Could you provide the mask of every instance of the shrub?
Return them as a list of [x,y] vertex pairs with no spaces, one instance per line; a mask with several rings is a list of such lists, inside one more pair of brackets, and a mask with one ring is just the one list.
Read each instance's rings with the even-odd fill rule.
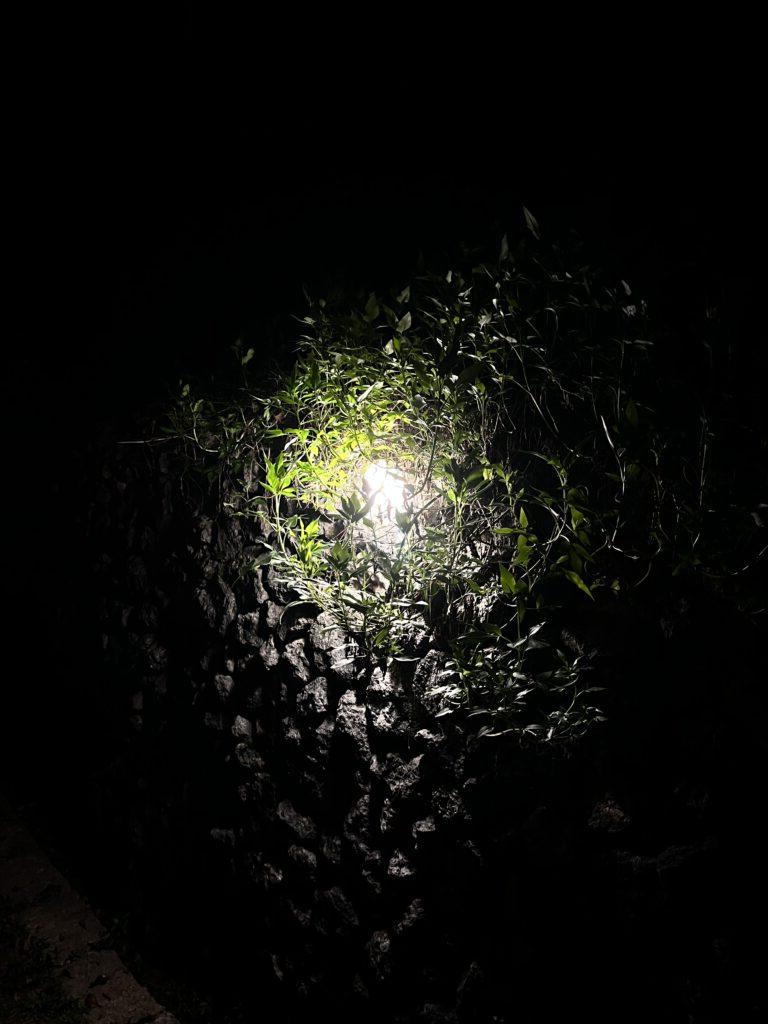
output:
[[436,690],[445,715],[462,709],[477,720],[481,736],[513,732],[552,741],[574,739],[603,717],[588,671],[590,657],[562,643],[560,627],[573,604],[614,602],[656,573],[728,573],[737,549],[751,550],[752,536],[742,520],[723,545],[712,498],[711,427],[702,413],[669,419],[658,387],[654,329],[644,305],[624,282],[612,283],[561,248],[521,242],[513,253],[504,241],[499,261],[416,278],[397,295],[385,299],[373,293],[356,308],[311,301],[295,364],[258,390],[250,379],[254,350],[238,353],[246,375],[245,387],[221,401],[194,397],[185,386],[169,430],[195,450],[212,455],[208,475],[226,474],[236,485],[227,502],[231,513],[260,521],[264,540],[253,568],[266,565],[305,601],[329,611],[354,640],[353,657],[410,659],[426,634],[450,656]]

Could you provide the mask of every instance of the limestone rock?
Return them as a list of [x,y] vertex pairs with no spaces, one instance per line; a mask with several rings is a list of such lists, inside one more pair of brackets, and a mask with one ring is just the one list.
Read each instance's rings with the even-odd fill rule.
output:
[[310,841],[314,839],[316,834],[316,828],[314,822],[311,818],[302,815],[298,813],[289,801],[285,800],[279,803],[277,810],[278,818],[302,841]]
[[234,681],[231,675],[227,674],[216,674],[214,677],[214,685],[219,698],[223,702],[228,702],[234,688]]
[[265,641],[259,636],[259,615],[256,611],[238,615],[236,621],[236,633],[238,642],[244,646],[260,647]]
[[296,702],[299,714],[303,716],[326,713],[328,706],[328,689],[325,677],[317,677],[309,683],[297,696]]
[[392,879],[402,881],[410,879],[415,873],[415,868],[405,854],[399,850],[395,850],[390,858],[387,869],[387,875]]
[[287,644],[282,655],[283,659],[290,667],[291,671],[295,678],[303,682],[308,682],[312,675],[312,670],[307,655],[305,641],[300,638]]
[[348,740],[355,752],[358,758],[366,762],[370,761],[371,753],[367,733],[365,706],[356,703],[356,696],[354,690],[348,690],[341,697],[337,711],[336,720],[336,730],[338,734]]
[[236,716],[231,729],[233,736],[240,739],[250,739],[252,735],[252,727],[250,721],[240,715]]
[[259,653],[265,668],[269,671],[275,668],[278,664],[280,660],[280,655],[275,644],[274,637],[270,636],[260,649]]

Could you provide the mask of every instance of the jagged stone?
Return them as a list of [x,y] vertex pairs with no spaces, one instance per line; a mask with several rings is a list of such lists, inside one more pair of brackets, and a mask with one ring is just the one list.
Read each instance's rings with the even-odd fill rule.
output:
[[220,578],[199,588],[196,592],[196,599],[206,624],[211,630],[223,636],[236,617],[237,611],[235,596],[232,590],[226,582]]
[[385,835],[392,833],[395,829],[397,821],[397,811],[390,797],[386,797],[383,801],[380,818],[380,831]]
[[140,640],[144,662],[149,672],[157,672],[165,670],[168,665],[168,651],[153,635],[147,634]]
[[283,872],[277,867],[266,861],[263,865],[261,873],[261,881],[266,890],[272,889],[280,885],[283,880]]
[[366,854],[363,864],[362,877],[368,888],[369,892],[374,898],[378,898],[381,894],[382,890],[382,883],[381,879],[383,874],[382,865],[382,853],[378,850],[371,850]]
[[394,802],[402,802],[411,800],[416,796],[420,780],[420,767],[423,755],[419,755],[411,760],[405,761],[398,755],[390,753],[386,759],[386,765],[383,775],[385,783]]
[[310,644],[314,650],[329,655],[333,649],[347,643],[347,637],[337,624],[330,612],[321,612],[315,619],[310,628],[309,633]]
[[263,771],[259,771],[254,774],[250,784],[250,792],[253,798],[259,806],[259,812],[267,818],[271,818],[276,796],[276,787],[273,778],[267,773]]
[[214,523],[210,517],[201,515],[197,517],[193,529],[199,544],[209,547],[212,541]]
[[387,869],[387,875],[392,879],[402,881],[409,879],[414,876],[416,870],[404,852],[399,850],[395,850],[390,858]]
[[318,677],[308,683],[306,687],[300,691],[296,698],[297,710],[301,716],[306,716],[325,713],[328,708],[328,690],[326,677]]
[[242,739],[250,739],[252,735],[252,729],[251,722],[242,716],[236,716],[231,729],[233,736]]
[[229,516],[224,521],[220,522],[216,531],[214,549],[218,560],[225,563],[231,563],[236,561],[243,547],[243,538],[240,520],[233,516]]
[[330,863],[338,866],[341,862],[341,837],[336,835],[329,835],[323,834],[320,840],[320,851],[324,858]]
[[319,805],[323,803],[326,793],[326,781],[318,763],[312,757],[305,757],[307,768],[298,772],[297,787],[297,795],[310,806]]
[[255,600],[258,605],[262,605],[268,601],[269,596],[263,584],[262,569],[258,568],[253,573],[251,577],[251,590]]
[[396,698],[405,698],[406,694],[402,681],[389,671],[385,673],[380,667],[376,667],[371,675],[366,691],[366,701],[370,704],[377,707],[383,706],[391,702]]
[[299,845],[293,844],[288,849],[288,857],[303,873],[309,876],[314,876],[317,866],[317,857],[313,852]]
[[313,840],[316,834],[316,829],[314,821],[309,817],[299,814],[295,809],[290,801],[284,800],[279,803],[277,809],[278,818],[301,840],[305,842]]
[[421,853],[430,847],[437,835],[436,825],[434,819],[429,815],[427,818],[415,821],[412,827],[412,834],[414,838],[417,852]]
[[264,705],[264,695],[262,687],[257,687],[244,699],[244,710],[247,710],[251,714],[255,713],[262,709]]
[[389,933],[385,930],[381,929],[373,932],[365,946],[369,964],[376,979],[380,984],[388,979],[392,971],[391,940]]
[[429,693],[443,681],[440,677],[445,665],[446,655],[440,651],[433,649],[428,651],[419,663],[414,674],[413,683],[414,700],[421,712],[432,718],[440,708],[440,697]]
[[264,642],[263,638],[259,635],[260,619],[258,612],[248,612],[237,616],[236,623],[236,633],[238,642],[244,646],[261,647]]
[[426,913],[423,902],[419,897],[410,903],[403,916],[394,927],[395,935],[400,938],[407,938],[420,932],[423,928],[426,922]]
[[364,856],[369,851],[371,834],[370,821],[370,796],[366,793],[361,796],[349,811],[344,819],[343,832],[344,837],[357,855]]
[[629,818],[615,800],[607,796],[595,804],[588,823],[589,827],[596,831],[608,833],[618,833],[627,828],[630,822]]
[[236,836],[233,829],[212,828],[210,831],[210,836],[213,841],[222,845],[234,848],[236,841]]
[[302,737],[297,723],[292,717],[286,717],[282,719],[282,729],[284,742],[296,752],[300,751],[302,744]]
[[441,821],[453,824],[463,819],[466,814],[466,809],[460,794],[454,789],[443,787],[436,787],[432,794],[432,808],[434,816]]
[[414,734],[413,741],[413,746],[417,749],[421,749],[433,753],[439,750],[444,746],[446,741],[443,735],[434,733],[426,729],[420,729]]
[[292,920],[292,923],[302,930],[307,930],[311,927],[312,921],[312,916],[311,911],[302,909],[293,900],[289,899],[285,901],[285,906],[289,916]]
[[394,703],[387,703],[377,708],[370,708],[370,716],[371,728],[378,741],[383,742],[389,739],[394,740],[400,740],[406,737],[408,733],[408,718],[400,712]]
[[424,1003],[419,1013],[418,1020],[424,1022],[424,1024],[458,1024],[458,1019],[455,1012],[452,1009],[441,1004],[428,1002]]
[[358,916],[352,903],[340,887],[333,887],[317,894],[317,901],[327,913],[336,931],[341,934],[348,934],[359,926]]
[[274,637],[270,636],[266,641],[259,651],[260,656],[265,668],[269,671],[273,669],[279,664],[280,659],[280,655],[275,643]]
[[335,719],[331,716],[327,716],[319,725],[315,733],[318,756],[323,760],[327,759],[330,753],[331,744],[335,730]]
[[260,616],[263,620],[268,631],[277,631],[284,609],[284,605],[271,601],[267,601],[261,608]]
[[348,690],[342,696],[339,702],[336,717],[336,733],[349,741],[358,758],[366,762],[370,761],[371,752],[367,734],[365,706],[357,704],[354,690]]
[[290,667],[291,671],[295,678],[303,682],[308,682],[312,676],[312,672],[306,650],[305,640],[299,638],[287,644],[283,652],[282,656],[284,660]]
[[273,595],[276,601],[283,605],[286,605],[295,600],[299,599],[300,595],[290,583],[279,578],[274,568],[270,566],[262,578],[265,586],[269,592]]
[[225,674],[216,674],[214,677],[214,685],[219,699],[223,702],[228,702],[234,688],[234,680],[231,675]]
[[241,767],[248,769],[264,769],[264,764],[263,758],[253,748],[249,743],[239,743],[235,749],[235,757]]
[[341,648],[330,652],[329,661],[329,671],[344,684],[349,685],[357,679],[359,650],[354,642],[350,641]]

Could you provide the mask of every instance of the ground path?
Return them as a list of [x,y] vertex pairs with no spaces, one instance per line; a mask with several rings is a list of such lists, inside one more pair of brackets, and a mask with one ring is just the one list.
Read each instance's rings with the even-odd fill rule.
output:
[[86,1005],[86,1024],[178,1024],[175,1017],[168,1013],[133,976],[110,945],[108,932],[85,901],[53,865],[5,798],[0,793],[0,900],[34,938],[45,942],[53,965],[65,991]]

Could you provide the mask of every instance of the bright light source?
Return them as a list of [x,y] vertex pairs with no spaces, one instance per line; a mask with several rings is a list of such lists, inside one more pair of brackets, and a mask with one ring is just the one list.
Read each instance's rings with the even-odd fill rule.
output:
[[365,489],[368,499],[372,498],[371,513],[373,517],[393,522],[397,513],[405,511],[405,481],[386,466],[385,462],[379,461],[368,465],[364,474],[364,481]]

